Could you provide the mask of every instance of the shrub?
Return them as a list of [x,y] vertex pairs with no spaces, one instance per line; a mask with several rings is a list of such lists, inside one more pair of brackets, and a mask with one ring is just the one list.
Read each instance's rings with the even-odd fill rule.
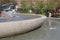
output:
[[21,4],[21,8],[23,12],[23,13],[27,13],[29,9],[27,6],[26,1],[22,1]]
[[37,4],[35,8],[36,9],[36,13],[39,14],[43,14],[44,13],[43,9],[45,6],[43,2],[41,1],[42,2],[37,2]]

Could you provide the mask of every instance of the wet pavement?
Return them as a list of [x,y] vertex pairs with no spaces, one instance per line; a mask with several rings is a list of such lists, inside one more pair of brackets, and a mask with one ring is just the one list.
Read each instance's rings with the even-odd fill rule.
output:
[[1,40],[60,40],[60,19],[47,19],[41,27],[42,28],[39,28],[33,31],[20,35],[13,36],[5,38],[0,39]]

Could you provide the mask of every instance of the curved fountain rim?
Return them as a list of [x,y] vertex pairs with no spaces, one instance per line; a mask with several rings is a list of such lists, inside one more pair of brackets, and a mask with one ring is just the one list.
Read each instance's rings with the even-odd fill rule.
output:
[[24,15],[33,15],[40,16],[40,17],[32,19],[22,20],[16,21],[12,21],[0,22],[1,23],[5,23],[16,22],[26,21],[33,20],[44,18],[48,18],[46,16],[37,14],[21,14]]

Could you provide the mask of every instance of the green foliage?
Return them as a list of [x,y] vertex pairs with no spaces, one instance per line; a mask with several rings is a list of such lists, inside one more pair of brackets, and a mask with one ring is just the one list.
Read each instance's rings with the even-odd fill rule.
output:
[[57,16],[60,16],[60,13],[57,13]]
[[22,1],[21,4],[21,6],[23,13],[27,13],[29,9],[27,6],[26,1]]
[[28,13],[29,8],[22,8],[23,13]]
[[54,10],[57,6],[57,4],[56,3],[52,3],[55,1],[51,0],[46,6],[45,8],[50,10]]
[[21,7],[23,11],[23,13],[28,13],[30,11],[27,11],[33,7],[35,8],[36,12],[36,14],[44,14],[44,13],[43,9],[54,10],[57,6],[58,5],[54,3],[53,4],[54,0],[52,0],[46,5],[42,2],[44,1],[39,1],[37,0],[37,1],[36,5],[32,5],[31,7],[28,7],[26,2],[27,1],[23,0],[21,2]]
[[35,7],[36,9],[36,13],[39,14],[43,14],[44,13],[43,10],[44,6],[45,7],[44,3],[41,1],[42,2],[37,2],[37,6]]

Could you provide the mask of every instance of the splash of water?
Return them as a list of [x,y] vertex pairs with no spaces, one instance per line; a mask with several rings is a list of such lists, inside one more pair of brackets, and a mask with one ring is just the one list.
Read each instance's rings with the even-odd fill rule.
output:
[[10,10],[12,11],[3,11],[2,13],[2,17],[5,18],[10,18],[14,16],[15,13],[16,15],[16,11],[14,10]]

